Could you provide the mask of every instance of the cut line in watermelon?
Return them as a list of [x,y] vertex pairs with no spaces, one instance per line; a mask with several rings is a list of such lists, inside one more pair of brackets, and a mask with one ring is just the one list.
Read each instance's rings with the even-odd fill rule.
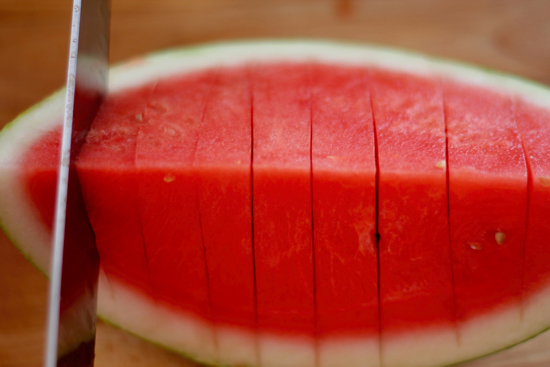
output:
[[[550,327],[550,269],[545,266],[550,173],[547,139],[550,134],[550,91],[515,78],[396,51],[325,42],[271,41],[212,45],[162,53],[136,60],[111,69],[110,96],[103,108],[112,107],[121,122],[114,131],[107,115],[104,128],[99,116],[88,137],[91,143],[83,152],[79,168],[91,220],[105,255],[99,286],[99,314],[108,321],[135,334],[207,364],[281,366],[436,366],[472,359],[522,341]],[[48,196],[36,189],[51,185],[55,165],[42,164],[28,152],[45,151],[44,162],[55,162],[55,137],[62,120],[62,93],[58,93],[18,118],[0,133],[0,224],[22,253],[44,273],[48,273],[49,241],[48,202],[32,202]],[[494,163],[486,151],[455,153],[454,121],[464,121],[477,104],[488,135],[494,134],[484,106],[499,100],[490,94],[505,95],[509,128],[502,134],[516,134],[515,147],[503,153],[502,162],[510,162],[511,152],[524,159],[524,172],[512,176],[502,167],[492,171],[466,163],[463,171],[456,162],[467,162],[470,153]],[[490,193],[499,187],[517,197],[517,203],[499,210],[464,206],[463,193],[476,186],[480,197],[491,199]],[[516,283],[515,291],[490,300],[490,291],[504,281],[496,270],[504,263],[517,269],[508,282]],[[497,218],[483,234],[486,243],[456,234],[463,222],[475,230],[492,210]],[[109,191],[118,204],[102,201],[94,181],[110,181]],[[177,237],[171,232],[184,216],[193,217],[195,234],[180,228]],[[345,238],[352,226],[359,234],[360,257],[353,255],[353,241]],[[242,130],[227,131],[227,124],[214,124],[242,115]],[[504,211],[524,231],[500,227]],[[474,287],[464,274],[479,276],[476,299],[464,298]],[[223,236],[243,245],[243,252],[233,252],[224,245]],[[117,248],[132,233],[138,249]],[[515,240],[514,252],[501,258],[490,254],[501,254]],[[224,199],[225,215],[211,204]],[[103,218],[102,210],[111,206],[119,211]],[[212,133],[225,127],[224,141]],[[493,266],[477,273],[472,271],[497,260]],[[409,236],[400,252],[398,238]],[[171,162],[159,162],[160,156],[172,156]],[[118,257],[117,251],[126,253],[129,263]],[[203,88],[202,98],[189,88]],[[237,219],[240,226],[222,225]],[[300,140],[301,149],[287,143]],[[66,346],[79,343],[79,335]],[[118,217],[126,216],[117,230]],[[402,90],[419,91],[404,96]],[[502,205],[502,195],[492,199]],[[433,250],[422,254],[428,243]],[[373,163],[376,147],[378,168]],[[498,137],[493,146],[504,145]]]

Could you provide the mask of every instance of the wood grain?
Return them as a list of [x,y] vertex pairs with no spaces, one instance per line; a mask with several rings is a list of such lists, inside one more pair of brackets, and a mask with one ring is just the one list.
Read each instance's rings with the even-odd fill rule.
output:
[[[544,0],[314,0],[112,0],[113,9],[112,20],[111,62],[115,62],[155,50],[197,43],[247,38],[327,38],[388,45],[481,65],[550,84],[550,1]],[[12,120],[16,115],[59,88],[64,82],[70,23],[71,0],[0,0],[0,128]],[[45,306],[47,282],[41,274],[29,264],[4,235],[0,235],[0,366],[27,367],[41,365],[43,345]],[[100,322],[98,328],[96,366],[195,366],[185,359]],[[474,367],[540,367],[550,365],[550,333],[522,345],[463,366]]]

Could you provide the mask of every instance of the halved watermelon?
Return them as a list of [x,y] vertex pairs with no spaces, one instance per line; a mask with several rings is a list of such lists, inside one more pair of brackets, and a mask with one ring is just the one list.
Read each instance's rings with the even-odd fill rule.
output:
[[[98,313],[106,320],[144,338],[207,364],[275,366],[438,366],[476,358],[520,342],[550,327],[550,275],[547,222],[550,211],[550,91],[510,77],[394,51],[324,42],[276,42],[272,41],[213,45],[161,53],[112,68],[109,95],[93,125],[77,164],[84,194],[102,259]],[[62,93],[58,93],[18,118],[0,133],[0,224],[14,243],[41,270],[47,274],[59,129],[62,119]],[[77,336],[67,342],[67,351],[79,340]]]

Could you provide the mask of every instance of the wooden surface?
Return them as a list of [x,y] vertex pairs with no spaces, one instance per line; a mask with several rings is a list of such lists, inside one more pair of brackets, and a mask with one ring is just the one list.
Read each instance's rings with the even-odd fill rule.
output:
[[[278,0],[113,0],[111,62],[117,62],[130,57],[161,49],[195,43],[234,39],[272,37],[330,38],[390,45],[482,65],[550,84],[550,0],[376,0],[366,1]],[[71,0],[0,0],[0,128],[17,115],[63,85],[70,24]],[[40,366],[42,358],[46,292],[47,282],[39,272],[26,262],[4,235],[0,235],[0,366]],[[98,330],[96,366],[194,366],[190,362],[100,322]],[[523,345],[468,365],[472,367],[535,367],[550,366],[550,335],[544,335]]]

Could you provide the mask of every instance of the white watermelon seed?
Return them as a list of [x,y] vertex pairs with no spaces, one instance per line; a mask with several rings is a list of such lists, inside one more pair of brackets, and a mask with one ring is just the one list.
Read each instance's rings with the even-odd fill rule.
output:
[[471,248],[475,250],[481,250],[482,248],[481,244],[477,242],[470,242],[468,243]]
[[169,173],[165,175],[163,179],[166,183],[170,183],[174,181],[175,181],[176,177],[170,173]]
[[502,245],[504,242],[506,238],[506,235],[503,233],[499,231],[496,233],[495,234],[495,239],[498,245]]

